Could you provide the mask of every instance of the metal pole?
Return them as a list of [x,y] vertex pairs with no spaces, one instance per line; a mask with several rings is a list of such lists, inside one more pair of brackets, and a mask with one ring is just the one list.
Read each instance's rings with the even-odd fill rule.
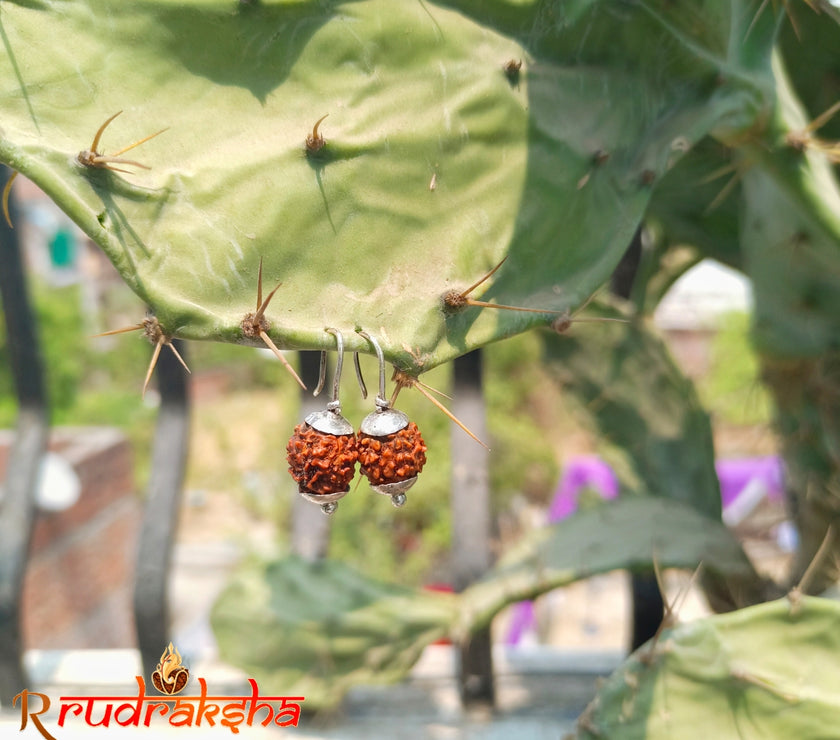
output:
[[[632,615],[631,638],[631,650],[635,650],[654,636],[664,616],[664,601],[652,568],[631,572]],[[613,273],[610,286],[613,293],[621,298],[630,299],[635,278],[642,255],[642,230],[639,226],[626,252]]]
[[[144,675],[149,676],[154,670],[160,655],[170,640],[167,589],[188,454],[190,417],[188,377],[173,352],[163,347],[155,370],[161,399],[153,445],[148,494],[140,537],[135,575],[134,608],[137,639],[143,662]],[[186,360],[186,348],[183,342],[172,340],[179,352]]]
[[[460,591],[479,578],[490,568],[492,561],[490,543],[492,532],[492,520],[489,486],[488,452],[453,424],[452,429],[452,488],[453,536],[451,569],[453,589]],[[459,685],[463,705],[488,704],[492,706],[495,701],[491,636],[489,627],[470,636],[466,643],[460,645]],[[455,360],[454,365],[453,413],[480,438],[487,439],[486,413],[482,389],[482,351],[475,350]]]
[[[23,661],[24,649],[20,619],[21,597],[29,547],[35,518],[35,498],[39,467],[48,444],[49,412],[37,327],[27,292],[23,262],[17,233],[0,217],[0,292],[5,319],[9,357],[19,407],[15,435],[9,455],[3,497],[0,501],[0,703],[11,707],[12,698],[28,685]],[[19,222],[14,198],[10,198],[9,208],[13,223]],[[10,175],[9,169],[3,168],[1,180],[4,185]]]

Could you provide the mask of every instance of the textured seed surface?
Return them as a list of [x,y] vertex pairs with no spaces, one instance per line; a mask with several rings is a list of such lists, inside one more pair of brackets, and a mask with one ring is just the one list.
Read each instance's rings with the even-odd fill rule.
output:
[[287,461],[289,465],[289,472],[302,490],[315,494],[329,494],[347,490],[355,474],[355,466],[358,456],[356,440],[353,435],[338,436],[322,433],[304,423],[297,426],[287,446]]
[[425,465],[427,448],[415,422],[410,422],[405,428],[391,435],[383,437],[374,437],[358,433],[359,462],[362,471],[368,478],[372,485],[379,485],[406,480],[419,474]]

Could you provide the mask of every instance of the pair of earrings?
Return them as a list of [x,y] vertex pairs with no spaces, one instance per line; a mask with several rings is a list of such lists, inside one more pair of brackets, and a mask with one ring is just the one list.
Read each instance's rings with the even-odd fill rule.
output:
[[[393,408],[392,403],[385,396],[385,361],[381,348],[374,338],[362,330],[356,330],[374,348],[379,364],[379,387],[375,402],[376,408],[362,422],[357,433],[350,422],[342,415],[338,394],[343,363],[344,343],[342,333],[329,327],[326,331],[336,337],[338,356],[333,382],[332,399],[324,410],[311,413],[296,427],[287,447],[289,470],[304,498],[319,505],[326,514],[331,514],[337,509],[338,503],[349,491],[357,463],[375,492],[389,496],[394,506],[401,507],[406,503],[406,493],[414,484],[426,461],[426,446],[418,428],[403,412]],[[319,383],[315,395],[323,388],[326,371],[326,352],[322,352]],[[355,366],[363,396],[367,396],[356,353]]]

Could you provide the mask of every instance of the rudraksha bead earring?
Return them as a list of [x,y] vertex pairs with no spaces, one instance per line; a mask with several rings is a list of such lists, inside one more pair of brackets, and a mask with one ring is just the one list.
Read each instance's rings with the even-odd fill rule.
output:
[[[308,500],[319,505],[326,514],[331,514],[337,509],[338,501],[348,493],[354,476],[358,453],[354,428],[342,414],[339,399],[339,388],[343,362],[344,344],[342,334],[336,329],[326,328],[327,332],[335,336],[338,354],[333,382],[332,399],[324,410],[311,413],[296,427],[287,447],[287,459],[290,473],[298,485],[300,494]],[[320,381],[313,395],[317,395],[323,386],[326,373],[326,352],[322,352],[321,360]]]
[[389,496],[394,506],[401,507],[406,503],[406,491],[413,486],[426,461],[426,447],[417,425],[409,420],[405,413],[393,408],[385,395],[385,363],[382,351],[377,341],[363,330],[356,331],[374,347],[379,363],[379,389],[375,400],[376,408],[362,421],[357,436],[358,457],[361,472],[368,478],[372,489],[378,493]]

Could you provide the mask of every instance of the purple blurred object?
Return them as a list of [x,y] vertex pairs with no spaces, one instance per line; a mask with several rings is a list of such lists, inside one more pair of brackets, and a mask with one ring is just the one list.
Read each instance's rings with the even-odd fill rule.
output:
[[[774,456],[716,461],[716,470],[720,482],[722,506],[731,516],[724,512],[724,520],[729,524],[736,523],[752,510],[759,498],[765,495],[772,500],[782,499],[784,495],[784,476],[781,458]],[[585,488],[592,488],[605,500],[616,499],[619,494],[619,484],[614,472],[606,462],[596,457],[579,457],[568,462],[548,512],[548,522],[555,523],[569,517],[577,510],[579,493]],[[533,601],[521,601],[514,606],[510,624],[505,640],[507,645],[516,645],[536,621]],[[745,498],[738,501],[743,493]]]
[[750,483],[759,482],[766,488],[768,498],[779,501],[784,495],[783,471],[781,459],[775,455],[766,457],[744,458],[717,461],[715,466],[720,483],[722,504],[725,509],[732,504]]
[[[586,488],[594,489],[604,500],[611,500],[618,497],[619,489],[618,481],[611,467],[598,457],[581,457],[569,461],[565,468],[562,478],[551,504],[548,514],[548,521],[553,524],[566,518],[576,511],[580,492]],[[522,637],[536,622],[533,601],[521,601],[514,606],[510,624],[505,639],[507,645],[517,645]]]
[[581,490],[585,488],[591,488],[598,492],[604,500],[611,500],[617,498],[619,491],[618,481],[611,467],[598,457],[582,457],[571,460],[567,465],[557,491],[552,501],[548,514],[549,522],[554,523],[566,518],[576,511],[578,498]]
[[528,630],[531,629],[536,622],[536,615],[534,609],[534,604],[532,600],[527,600],[516,603],[513,608],[510,622],[505,639],[506,645],[517,645]]

